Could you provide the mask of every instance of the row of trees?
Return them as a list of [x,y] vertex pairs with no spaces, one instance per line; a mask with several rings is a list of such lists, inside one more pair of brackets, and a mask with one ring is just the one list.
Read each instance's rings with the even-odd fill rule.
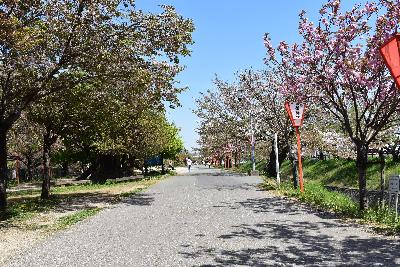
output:
[[157,155],[170,157],[182,149],[182,142],[179,137],[177,128],[166,120],[164,105],[179,106],[177,95],[184,90],[175,82],[175,77],[183,68],[179,63],[179,58],[190,54],[188,47],[192,42],[191,34],[194,29],[192,21],[181,16],[170,6],[162,6],[163,11],[159,14],[146,13],[136,8],[133,0],[57,0],[29,1],[1,1],[0,7],[0,209],[5,210],[6,204],[7,155],[19,156],[30,171],[34,167],[39,153],[43,167],[43,177],[42,198],[49,198],[50,178],[49,174],[50,158],[56,159],[63,163],[78,162],[90,165],[84,176],[91,175],[92,180],[100,182],[120,175],[123,167],[142,167],[147,159]]
[[[293,133],[284,110],[284,100],[304,102],[308,107],[305,129],[302,134],[305,138],[306,148],[325,150],[355,158],[358,171],[358,178],[360,197],[360,209],[364,209],[367,203],[366,174],[369,148],[391,144],[392,152],[396,152],[396,131],[399,125],[398,107],[400,103],[399,94],[388,71],[384,65],[378,49],[381,44],[393,34],[400,21],[400,2],[396,0],[382,0],[361,5],[357,4],[350,11],[342,10],[340,0],[329,0],[320,10],[320,18],[316,24],[308,20],[305,11],[300,12],[299,33],[302,41],[290,45],[282,40],[275,49],[268,34],[263,39],[267,51],[265,60],[266,70],[261,72],[247,71],[237,74],[237,81],[233,83],[223,83],[216,79],[216,92],[209,92],[199,100],[197,112],[202,120],[199,130],[201,136],[200,145],[209,153],[215,153],[228,144],[235,144],[236,140],[248,140],[249,119],[241,119],[248,114],[256,121],[255,130],[259,140],[274,132],[279,133],[280,161],[287,157]],[[221,144],[217,144],[210,133],[220,130],[218,134]],[[244,91],[246,95],[246,101],[240,100]],[[229,127],[217,127],[228,123]],[[221,102],[210,100],[220,98]],[[236,133],[241,138],[235,138]]]
[[[260,154],[265,154],[265,150],[269,151],[270,159],[275,159],[274,151],[269,147],[271,138],[274,133],[278,133],[279,146],[282,152],[279,159],[282,163],[290,149],[290,145],[287,140],[293,135],[293,131],[290,122],[286,117],[284,107],[285,98],[281,93],[275,90],[272,84],[280,84],[272,72],[264,71],[257,71],[249,69],[235,75],[236,80],[232,83],[222,81],[218,78],[214,79],[215,90],[206,92],[201,99],[197,100],[197,107],[196,114],[202,120],[198,129],[200,137],[199,142],[202,154],[219,158],[226,152],[232,153],[236,164],[240,161],[249,149],[251,140],[250,139],[251,131],[253,131],[257,141],[257,150],[264,151]],[[268,171],[271,175],[275,175],[275,167],[272,162],[268,166]]]

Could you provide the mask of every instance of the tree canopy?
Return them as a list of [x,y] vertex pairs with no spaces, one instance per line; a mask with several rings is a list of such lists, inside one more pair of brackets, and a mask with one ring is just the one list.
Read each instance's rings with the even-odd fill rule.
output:
[[184,68],[180,64],[180,57],[190,55],[189,45],[193,43],[191,35],[194,29],[192,21],[179,15],[172,6],[162,6],[162,12],[157,14],[144,12],[137,9],[133,0],[113,0],[107,1],[89,0],[38,1],[4,1],[0,3],[0,174],[0,208],[4,210],[6,206],[7,152],[7,133],[24,112],[29,112],[31,120],[46,127],[48,152],[50,156],[51,143],[61,137],[67,147],[80,148],[75,151],[119,152],[126,148],[119,147],[124,130],[130,128],[134,133],[137,121],[149,110],[162,114],[165,104],[173,106],[179,105],[177,95],[185,89],[178,86],[174,77]]

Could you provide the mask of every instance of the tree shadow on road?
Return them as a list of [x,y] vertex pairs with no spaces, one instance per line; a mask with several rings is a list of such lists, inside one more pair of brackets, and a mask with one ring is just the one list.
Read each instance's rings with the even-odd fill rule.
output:
[[[234,203],[223,202],[223,207],[235,209],[239,207],[250,209],[256,213],[263,213],[271,219],[260,223],[232,225],[230,232],[219,235],[214,245],[182,248],[181,255],[191,259],[202,258],[211,259],[210,263],[201,266],[284,266],[289,265],[310,266],[373,266],[400,266],[400,246],[397,240],[381,236],[366,237],[361,231],[351,231],[348,224],[342,224],[334,215],[324,212],[315,211],[283,199],[273,198],[253,198]],[[317,216],[314,221],[310,221],[303,216],[310,213]],[[223,247],[233,247],[238,249],[227,249]]]
[[195,172],[191,172],[180,175],[183,176],[200,176],[198,177],[207,176],[230,177],[243,177],[243,175],[242,174],[234,173],[230,173],[221,171],[217,172],[210,171],[208,172],[200,172],[202,173]]
[[[287,200],[276,198],[250,198],[244,201],[238,201],[233,203],[224,201],[217,205],[212,207],[224,207],[237,210],[235,209],[244,208],[249,209],[255,213],[268,213],[272,212],[282,214],[295,215],[299,215],[305,213],[314,212],[309,208]],[[326,218],[334,218],[334,216],[328,213],[320,212],[315,212],[320,216]],[[246,188],[248,190],[254,190],[254,186]]]
[[244,201],[240,201],[235,203],[245,208],[251,210],[256,213],[268,213],[272,212],[282,214],[297,215],[307,213],[311,213],[319,217],[329,219],[336,219],[340,217],[332,213],[310,207],[294,201],[288,199],[275,197],[267,197],[265,198],[250,198]]
[[154,198],[151,194],[145,193],[141,193],[143,194],[137,194],[121,201],[121,203],[138,206],[149,206],[154,202]]
[[[181,254],[187,258],[212,258],[212,263],[200,266],[277,266],[281,265],[320,266],[326,265],[333,266],[343,265],[350,266],[369,266],[373,265],[388,266],[398,266],[400,258],[400,247],[396,241],[384,239],[378,237],[368,238],[362,238],[358,236],[345,236],[342,240],[338,241],[330,235],[322,234],[320,230],[326,225],[315,223],[311,223],[295,222],[291,223],[273,222],[266,222],[261,224],[249,225],[241,225],[233,226],[234,230],[230,233],[225,234],[218,237],[220,239],[227,240],[237,243],[240,248],[244,244],[251,244],[246,247],[241,249],[221,249],[213,247],[208,248],[203,246],[187,248]],[[253,244],[263,244],[256,248]]]
[[255,184],[247,183],[242,183],[238,184],[234,184],[228,185],[227,184],[221,185],[212,185],[202,186],[202,189],[207,190],[228,191],[246,190],[247,191],[254,191],[257,189]]

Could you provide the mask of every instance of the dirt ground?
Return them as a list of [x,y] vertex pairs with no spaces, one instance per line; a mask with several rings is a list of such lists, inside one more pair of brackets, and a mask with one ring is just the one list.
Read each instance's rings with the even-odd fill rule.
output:
[[[47,211],[34,214],[23,219],[16,219],[0,221],[0,266],[8,258],[21,252],[44,239],[48,237],[56,232],[61,230],[58,225],[60,218],[71,215],[89,208],[93,208],[104,209],[116,204],[125,197],[133,192],[137,192],[155,183],[155,180],[145,180],[138,182],[129,182],[103,188],[93,189],[88,189],[76,190],[69,192],[58,193],[56,197],[62,201],[53,206]],[[27,195],[22,198],[38,197],[38,194]],[[9,197],[13,201],[18,201],[18,197]]]

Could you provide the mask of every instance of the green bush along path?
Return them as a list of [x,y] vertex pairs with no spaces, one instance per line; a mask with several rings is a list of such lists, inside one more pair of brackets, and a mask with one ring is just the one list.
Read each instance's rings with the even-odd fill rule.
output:
[[132,196],[121,203],[75,225],[64,232],[59,233],[9,261],[6,266],[244,266],[311,265],[315,266],[360,265],[370,265],[395,266],[400,264],[400,246],[396,238],[377,235],[359,226],[344,223],[328,214],[314,211],[304,206],[261,190],[258,185],[263,182],[260,178],[240,175],[202,167],[194,167],[191,172],[163,180],[142,193]]

